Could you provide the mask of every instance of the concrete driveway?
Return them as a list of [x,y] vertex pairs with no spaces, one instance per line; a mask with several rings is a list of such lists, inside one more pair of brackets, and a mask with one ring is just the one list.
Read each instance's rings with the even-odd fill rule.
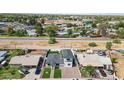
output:
[[40,77],[40,73],[39,75],[35,75],[36,68],[33,68],[29,70],[30,73],[26,75],[23,79],[28,80],[33,80],[41,78]]
[[72,68],[66,67],[61,67],[62,74],[62,78],[76,78],[80,79],[81,77],[81,75],[78,67],[70,67]]

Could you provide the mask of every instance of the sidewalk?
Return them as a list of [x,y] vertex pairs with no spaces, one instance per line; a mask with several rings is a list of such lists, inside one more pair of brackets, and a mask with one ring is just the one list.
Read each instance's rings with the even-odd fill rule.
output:
[[51,70],[50,78],[54,78],[54,69]]

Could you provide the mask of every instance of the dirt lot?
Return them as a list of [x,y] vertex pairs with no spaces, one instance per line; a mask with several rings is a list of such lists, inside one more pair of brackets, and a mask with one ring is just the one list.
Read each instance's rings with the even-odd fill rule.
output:
[[[29,42],[23,41],[16,42],[10,41],[12,42],[9,41],[5,41],[7,42],[0,42],[0,48],[11,48],[9,49],[13,48],[12,49],[18,48],[21,49],[19,48],[23,49],[27,48],[32,49],[41,49],[46,48],[44,49],[53,48],[77,48],[75,49],[82,48],[89,48],[88,44],[90,43],[88,42],[74,42],[76,41],[72,42],[58,41],[58,43],[54,44],[48,44],[48,42],[44,41],[39,41],[33,42],[29,41],[31,42],[27,41]],[[105,47],[105,43],[101,42],[97,42],[97,45],[99,46],[95,47],[93,48],[95,49],[107,49]],[[114,44],[112,48],[115,49],[121,49],[122,47],[122,50],[124,46],[124,42],[123,44]]]
[[124,59],[118,59],[116,64],[115,62],[114,65],[117,77],[120,79],[124,79]]

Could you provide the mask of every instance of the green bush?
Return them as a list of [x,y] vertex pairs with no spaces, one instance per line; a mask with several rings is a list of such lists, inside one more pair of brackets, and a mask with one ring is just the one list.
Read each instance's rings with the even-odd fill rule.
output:
[[117,59],[116,58],[112,58],[111,61],[114,63],[116,63]]
[[106,49],[111,50],[112,44],[111,42],[107,42],[106,45]]
[[84,77],[92,77],[94,75],[95,71],[95,67],[88,65],[90,66],[88,66],[81,68],[81,75]]
[[121,44],[121,40],[117,39],[115,39],[114,38],[113,43],[117,44]]
[[98,45],[94,42],[92,42],[88,44],[90,47],[96,47]]
[[55,44],[56,42],[56,41],[55,37],[50,37],[48,43],[51,44]]

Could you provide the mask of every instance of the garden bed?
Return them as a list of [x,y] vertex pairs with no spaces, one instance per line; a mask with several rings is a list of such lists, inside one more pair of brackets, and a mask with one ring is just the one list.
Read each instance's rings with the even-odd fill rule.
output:
[[54,72],[54,78],[61,78],[61,70],[59,69],[55,69]]
[[51,68],[44,68],[43,74],[42,78],[50,78]]

